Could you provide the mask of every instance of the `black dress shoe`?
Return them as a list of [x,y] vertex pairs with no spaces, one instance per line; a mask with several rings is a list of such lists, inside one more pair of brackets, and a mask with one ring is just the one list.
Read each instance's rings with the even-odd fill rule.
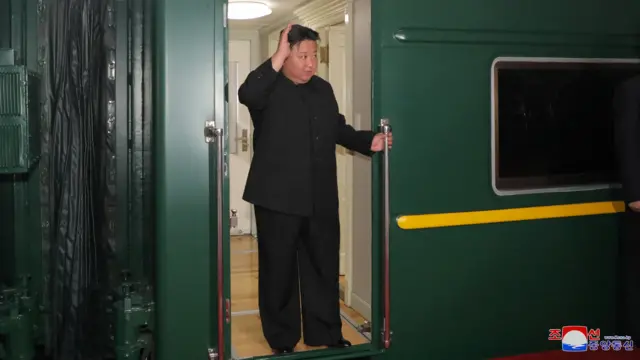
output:
[[349,341],[343,338],[342,338],[336,343],[328,346],[331,348],[345,348],[350,347],[353,345]]
[[295,350],[291,347],[286,347],[282,348],[272,349],[275,355],[276,354],[280,354],[293,353],[294,351]]

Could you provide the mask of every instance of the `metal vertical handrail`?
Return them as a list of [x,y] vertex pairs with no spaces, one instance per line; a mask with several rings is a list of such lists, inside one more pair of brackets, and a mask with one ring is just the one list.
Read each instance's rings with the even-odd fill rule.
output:
[[223,201],[224,157],[224,133],[222,128],[215,128],[214,133],[215,141],[217,145],[216,164],[216,186],[217,208],[217,293],[218,347],[218,359],[225,359],[224,354],[225,347],[224,328],[225,315],[224,304],[225,304],[224,293],[223,236],[223,228],[224,224],[223,219]]
[[388,136],[391,132],[391,127],[388,119],[381,119],[380,124],[380,132],[385,135],[384,141],[383,164],[383,214],[384,218],[383,229],[383,256],[384,260],[383,269],[384,276],[383,283],[383,304],[384,314],[383,337],[383,343],[385,348],[389,348],[391,341],[390,318],[390,246],[389,242],[390,228],[390,198],[389,181],[390,177],[389,168],[389,149]]

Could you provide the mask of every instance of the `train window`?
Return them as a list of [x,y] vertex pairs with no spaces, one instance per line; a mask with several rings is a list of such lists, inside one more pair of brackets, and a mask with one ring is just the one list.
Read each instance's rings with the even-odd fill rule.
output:
[[623,81],[640,73],[640,63],[634,60],[558,59],[521,58],[497,58],[492,65],[492,162],[494,191],[499,195],[559,191],[584,190],[615,186],[618,182],[615,168],[612,111],[612,99],[616,86]]

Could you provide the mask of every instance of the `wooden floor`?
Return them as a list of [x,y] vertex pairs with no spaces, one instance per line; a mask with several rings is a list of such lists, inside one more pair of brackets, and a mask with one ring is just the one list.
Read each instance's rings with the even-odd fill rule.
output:
[[[233,236],[231,242],[231,300],[232,322],[232,348],[234,357],[238,359],[269,355],[273,353],[265,340],[262,333],[258,311],[258,257],[256,240],[249,236]],[[357,331],[351,323],[357,326],[364,323],[365,319],[352,309],[348,307],[340,299],[343,316],[343,336],[354,345],[365,343],[369,341]],[[319,348],[305,346],[302,340],[296,347],[296,351],[314,350]],[[341,284],[346,280],[341,279]]]

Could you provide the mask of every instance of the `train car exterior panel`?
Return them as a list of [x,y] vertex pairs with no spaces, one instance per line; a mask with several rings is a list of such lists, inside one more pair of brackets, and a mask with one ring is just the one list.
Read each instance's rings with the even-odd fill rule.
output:
[[[505,196],[497,195],[492,184],[492,94],[491,67],[497,57],[599,58],[636,59],[636,36],[640,31],[636,17],[640,4],[627,1],[616,3],[592,0],[578,4],[570,1],[514,1],[497,0],[478,2],[458,0],[444,2],[408,0],[390,2],[373,0],[374,125],[379,118],[389,118],[394,130],[395,145],[391,153],[391,216],[398,219],[391,228],[392,319],[393,343],[384,358],[479,359],[560,348],[558,343],[547,340],[549,328],[572,324],[600,327],[603,332],[615,332],[618,213],[623,210],[616,188],[581,191],[561,191]],[[446,220],[424,217],[411,216],[440,213]]]

